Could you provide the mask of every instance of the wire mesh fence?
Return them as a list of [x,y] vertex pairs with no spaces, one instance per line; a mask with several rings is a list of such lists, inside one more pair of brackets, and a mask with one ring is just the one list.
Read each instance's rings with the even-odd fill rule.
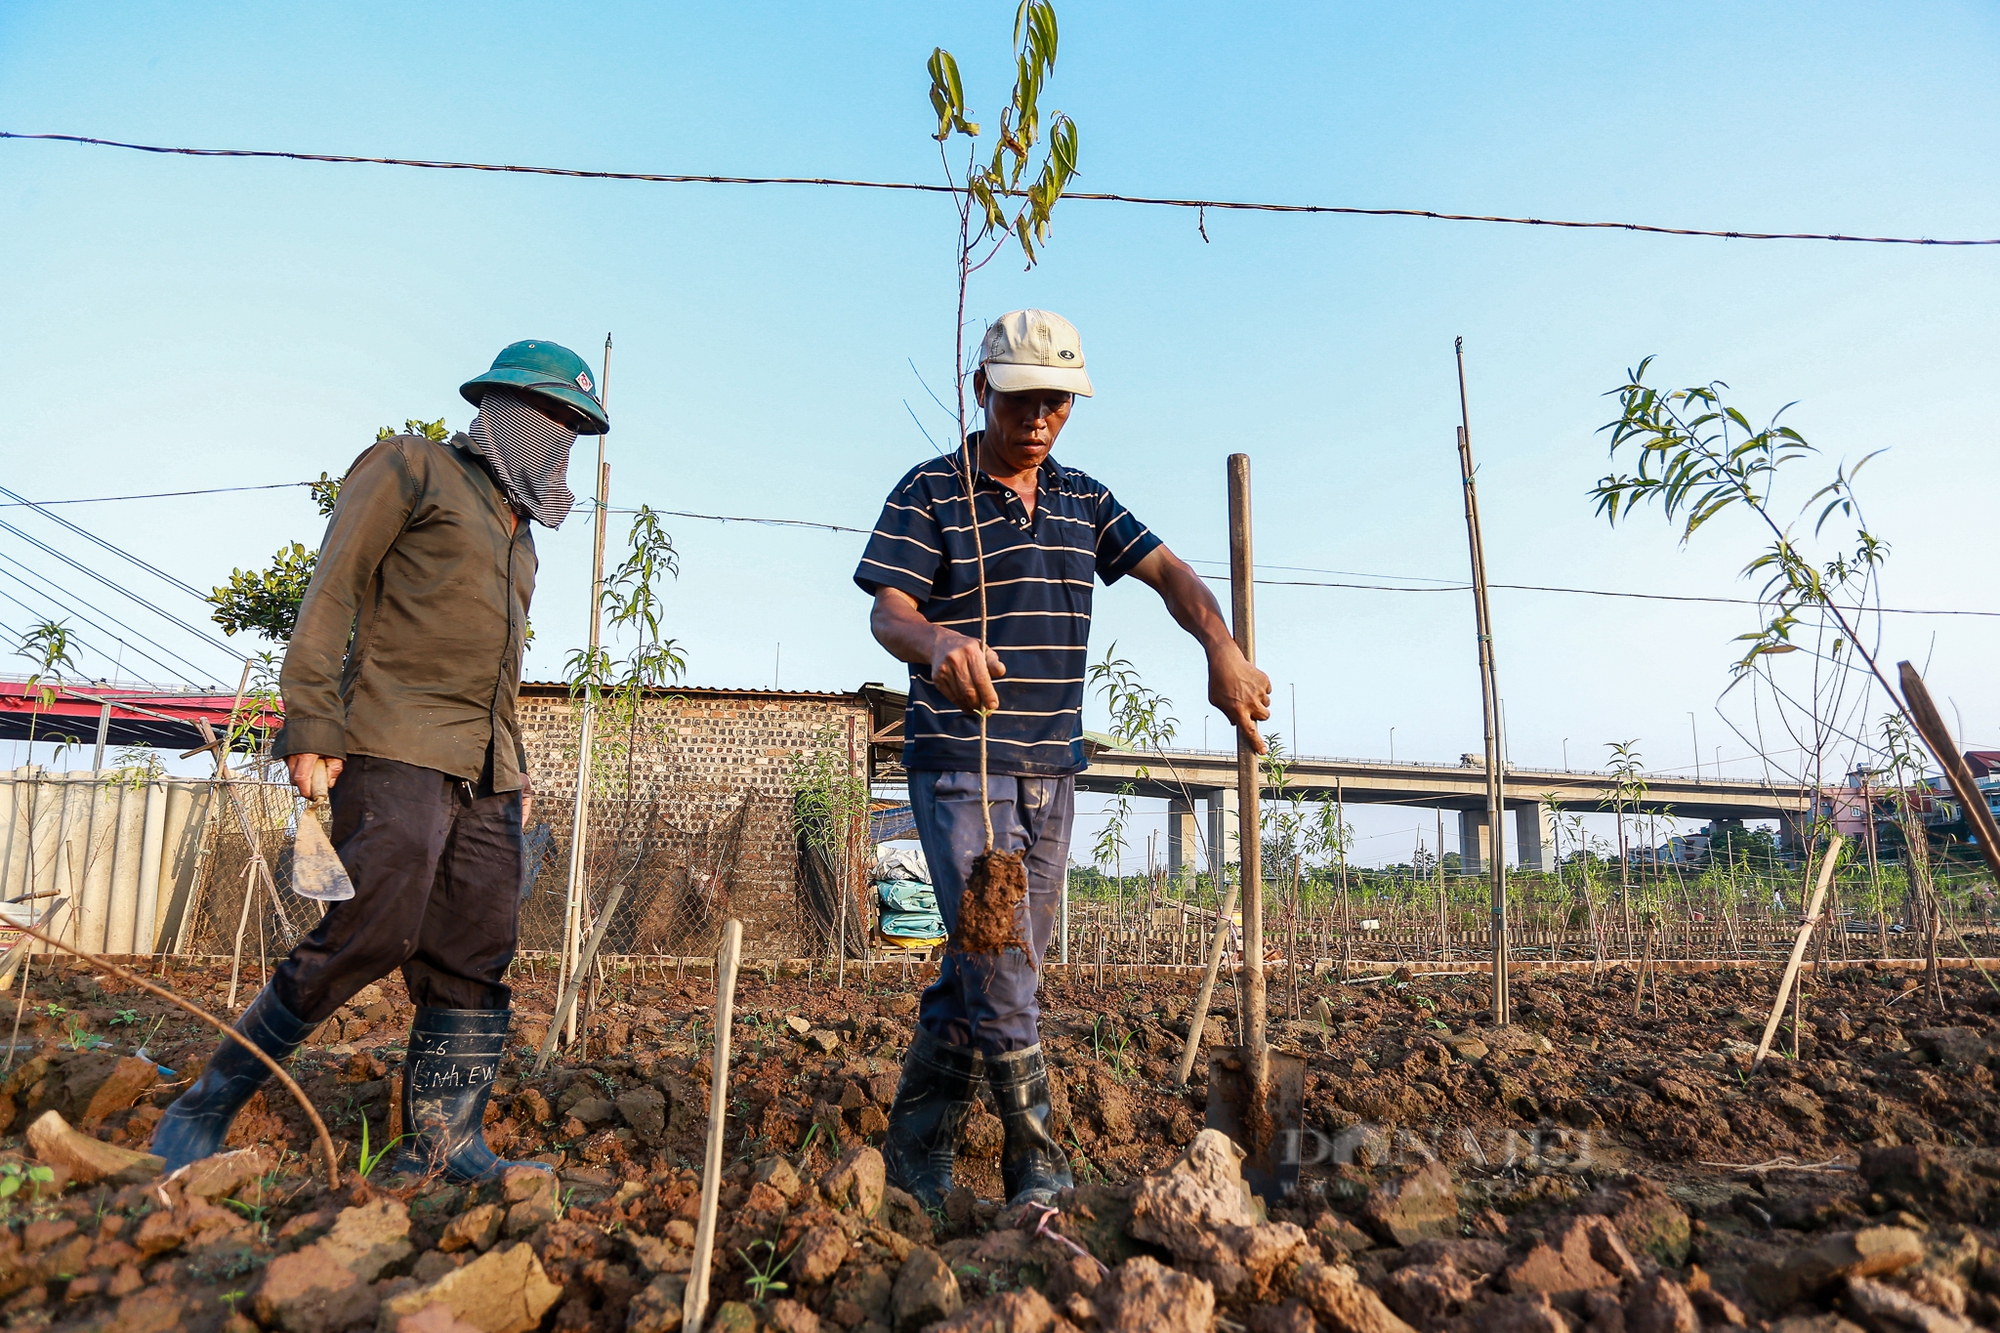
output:
[[[610,955],[700,956],[713,952],[736,899],[737,876],[746,837],[762,803],[757,793],[704,789],[698,784],[677,784],[627,799],[596,797],[592,802],[581,867],[585,895],[578,936],[588,938],[615,892],[617,903],[604,930],[600,952]],[[576,804],[572,796],[536,799],[524,836],[527,850],[522,902],[520,949],[554,954],[564,947]]]
[[[1643,885],[1627,905],[1611,899],[1587,909],[1569,888],[1536,896],[1528,882],[1508,910],[1509,953],[1517,962],[1558,961],[1784,959],[1798,936],[1803,917],[1792,904],[1769,902],[1769,885],[1730,900],[1716,894],[1669,897]],[[1484,878],[1453,878],[1441,909],[1438,898],[1322,895],[1295,902],[1281,889],[1267,888],[1264,939],[1266,959],[1311,971],[1353,962],[1468,962],[1491,958],[1491,910],[1480,899]],[[1064,914],[1067,936],[1051,954],[1081,965],[1195,965],[1205,963],[1214,944],[1218,915],[1206,875],[1200,885],[1173,884],[1162,877],[1106,899],[1073,896]],[[1848,908],[1829,907],[1815,932],[1811,957],[1834,961],[1921,959],[1927,955],[1922,910],[1887,900],[1878,887],[1870,911],[1860,883],[1849,883]],[[1939,897],[1936,924],[1940,957],[2000,956],[1999,904],[1975,882],[1971,891]],[[1240,908],[1222,928],[1230,932],[1224,948],[1233,959],[1240,949]]]
[[[726,919],[746,920],[746,956],[758,960],[876,956],[883,952],[868,888],[865,834],[822,849],[799,832],[794,791],[712,781],[687,770],[668,746],[655,746],[596,774],[581,872],[585,893],[578,937],[587,939],[616,893],[599,952],[606,958],[700,958],[712,954]],[[183,918],[156,946],[163,951],[274,962],[319,922],[322,907],[291,892],[291,837],[303,805],[273,771],[229,784],[219,800],[198,791],[189,806],[205,824]],[[1764,884],[1731,895],[1635,892],[1629,913],[1613,898],[1586,912],[1576,894],[1525,875],[1510,915],[1510,952],[1520,962],[1637,959],[1781,959],[1795,940],[1802,918]],[[1266,957],[1313,970],[1355,961],[1474,961],[1488,956],[1490,920],[1477,878],[1452,876],[1441,912],[1437,895],[1355,893],[1346,900],[1271,890],[1265,925]],[[1217,926],[1212,885],[1159,878],[1128,882],[1121,897],[1071,892],[1051,962],[1199,966],[1210,955]],[[524,831],[525,871],[519,886],[521,952],[552,956],[563,949],[575,811],[572,793],[546,791],[534,800]],[[1843,885],[1848,907],[1828,911],[1812,949],[1830,961],[1925,957],[1925,932],[1877,885],[1870,900],[1859,883]],[[1966,886],[1941,896],[1937,951],[1945,957],[2000,955],[1994,895]],[[255,867],[260,856],[278,892],[267,892]]]
[[[287,954],[295,943],[316,926],[325,912],[322,904],[292,893],[292,842],[302,808],[291,785],[259,776],[216,785],[220,798],[207,805],[208,825],[195,890],[175,951],[198,956],[239,956],[268,963]],[[266,885],[257,867],[260,859],[271,875],[271,885]]]
[[[594,799],[582,868],[586,894],[580,934],[588,936],[615,889],[623,888],[600,947],[605,955],[701,956],[712,952],[730,910],[742,845],[762,801],[755,793],[704,792],[676,786],[630,801]],[[226,811],[211,823],[192,908],[177,951],[208,956],[241,954],[247,959],[281,957],[320,921],[324,907],[291,891],[291,845],[301,808],[288,785],[265,782],[232,783],[252,829],[254,847]],[[535,800],[524,833],[524,873],[520,885],[507,887],[520,898],[520,951],[553,954],[562,949],[571,861],[574,797]],[[269,894],[255,869],[259,855],[270,872],[278,894]]]

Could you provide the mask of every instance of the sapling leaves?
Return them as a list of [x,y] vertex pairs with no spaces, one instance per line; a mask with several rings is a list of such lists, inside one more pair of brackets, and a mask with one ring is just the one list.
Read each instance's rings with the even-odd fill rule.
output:
[[1840,605],[1842,599],[1859,604],[1889,549],[1866,528],[1852,484],[1857,473],[1880,449],[1851,466],[1837,465],[1831,479],[1813,491],[1801,508],[1801,517],[1816,510],[1815,538],[1836,515],[1855,522],[1853,557],[1838,556],[1818,567],[1802,553],[1790,525],[1772,514],[1772,494],[1780,469],[1818,452],[1797,430],[1779,420],[1794,403],[1786,403],[1761,430],[1723,396],[1730,386],[1721,381],[1665,392],[1644,383],[1652,358],[1646,357],[1623,384],[1606,395],[1619,399],[1620,415],[1601,429],[1610,434],[1613,459],[1630,446],[1638,454],[1632,471],[1607,473],[1591,490],[1598,512],[1614,525],[1646,504],[1657,504],[1665,518],[1678,525],[1683,545],[1711,520],[1733,509],[1748,510],[1771,534],[1770,544],[1743,566],[1742,574],[1764,579],[1759,596],[1767,605],[1767,622],[1760,630],[1737,637],[1746,647],[1731,669],[1739,681],[1764,657],[1796,651],[1792,636],[1799,628],[1804,607],[1827,611],[1849,646],[1856,641]]
[[[1024,0],[1017,10],[1013,33],[1015,82],[1008,103],[1003,107],[990,154],[984,163],[968,157],[964,187],[970,207],[962,221],[962,263],[968,272],[986,262],[971,263],[971,253],[990,240],[1001,244],[1011,234],[1021,245],[1029,267],[1036,263],[1036,245],[1048,240],[1053,207],[1077,169],[1077,134],[1074,122],[1058,110],[1048,123],[1048,146],[1030,184],[1022,187],[1043,132],[1040,97],[1056,64],[1060,29],[1050,0]],[[977,141],[981,126],[970,118],[957,63],[949,52],[936,47],[928,60],[930,103],[939,120],[933,138],[943,145],[956,134]],[[1019,197],[1021,204],[1010,219],[1005,200]]]

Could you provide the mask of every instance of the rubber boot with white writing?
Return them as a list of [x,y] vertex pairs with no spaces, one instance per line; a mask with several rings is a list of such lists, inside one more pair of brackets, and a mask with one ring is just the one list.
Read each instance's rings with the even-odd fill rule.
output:
[[401,1108],[406,1142],[390,1168],[397,1173],[440,1175],[459,1184],[494,1181],[509,1167],[542,1164],[501,1159],[486,1145],[483,1129],[484,1114],[505,1046],[512,1011],[418,1008],[412,1025],[404,1067]]

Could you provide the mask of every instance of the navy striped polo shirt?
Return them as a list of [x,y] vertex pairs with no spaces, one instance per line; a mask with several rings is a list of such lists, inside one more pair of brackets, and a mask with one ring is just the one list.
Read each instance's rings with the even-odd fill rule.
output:
[[[977,509],[987,575],[988,641],[1008,671],[995,684],[1001,707],[988,721],[989,772],[1022,776],[1062,776],[1085,769],[1081,723],[1094,576],[1111,585],[1162,543],[1095,479],[1050,457],[1041,464],[1038,500],[1032,520],[1015,492],[981,472],[976,477]],[[927,461],[911,470],[891,493],[854,576],[857,584],[872,595],[885,586],[909,593],[929,621],[978,637],[979,603],[973,532],[969,523],[960,453]],[[977,771],[979,722],[933,687],[926,666],[911,664],[904,765],[908,771]]]

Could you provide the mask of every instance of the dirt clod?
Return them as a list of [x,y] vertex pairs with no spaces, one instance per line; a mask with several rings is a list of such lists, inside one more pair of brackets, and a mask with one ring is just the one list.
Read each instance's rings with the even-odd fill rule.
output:
[[952,949],[969,954],[997,954],[1009,948],[1026,948],[1017,925],[1018,912],[1026,900],[1027,884],[1022,856],[1019,852],[992,850],[974,859],[960,902]]

